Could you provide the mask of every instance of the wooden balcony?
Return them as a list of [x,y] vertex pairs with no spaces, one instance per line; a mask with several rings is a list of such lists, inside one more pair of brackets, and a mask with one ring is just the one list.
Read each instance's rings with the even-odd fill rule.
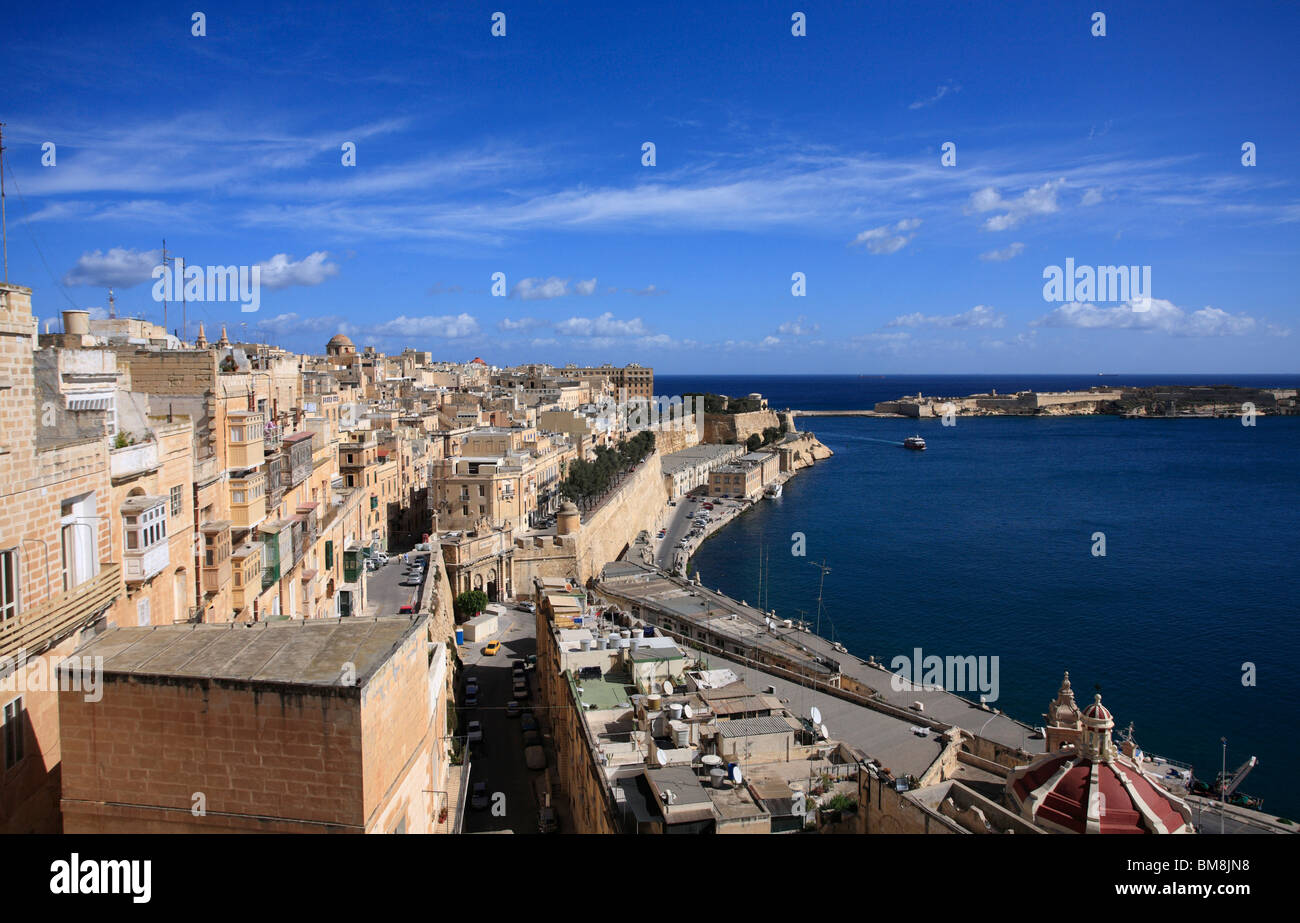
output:
[[34,607],[20,612],[17,617],[0,623],[0,657],[15,657],[20,649],[25,650],[29,658],[38,655],[55,642],[88,624],[96,616],[108,609],[123,592],[122,567],[115,563],[101,564],[99,574],[70,591],[62,593]]

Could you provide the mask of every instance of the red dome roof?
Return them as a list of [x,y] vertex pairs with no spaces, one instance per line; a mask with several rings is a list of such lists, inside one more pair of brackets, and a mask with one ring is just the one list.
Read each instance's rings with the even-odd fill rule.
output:
[[1140,834],[1147,833],[1193,833],[1190,810],[1182,800],[1150,780],[1128,757],[1120,756],[1112,760],[1091,761],[1070,747],[1041,757],[1032,763],[1014,771],[1008,781],[1009,793],[1025,818],[1047,828],[1063,832]]
[[1111,713],[1102,705],[1098,696],[1096,701],[1085,709],[1083,713],[1084,717],[1104,721],[1113,721]]

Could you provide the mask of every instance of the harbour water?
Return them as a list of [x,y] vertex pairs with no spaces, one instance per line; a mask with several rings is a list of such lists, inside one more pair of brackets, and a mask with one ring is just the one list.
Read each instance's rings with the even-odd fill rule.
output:
[[[759,547],[771,552],[762,582],[765,601],[783,617],[816,619],[819,563],[828,565],[821,630],[856,654],[886,660],[921,648],[925,654],[999,657],[1000,709],[1036,725],[1066,670],[1084,700],[1099,686],[1121,729],[1132,721],[1135,737],[1146,750],[1195,763],[1198,777],[1212,780],[1222,761],[1221,738],[1227,737],[1229,770],[1254,754],[1261,762],[1243,786],[1272,814],[1300,815],[1300,799],[1287,783],[1300,751],[1287,723],[1300,706],[1300,632],[1295,623],[1300,594],[1300,505],[1297,500],[1300,417],[1260,417],[1252,428],[1233,419],[1127,420],[1111,417],[959,417],[956,426],[889,418],[820,418],[803,421],[836,455],[788,482],[782,498],[764,501],[703,545],[693,560],[707,585],[754,603],[760,588]],[[1085,376],[998,378],[699,377],[657,376],[656,393],[705,390],[735,395],[759,390],[776,408],[859,409],[907,393],[955,395],[987,390],[1061,390],[1099,383]],[[1296,376],[1215,376],[1198,382],[1296,387]],[[929,443],[926,452],[906,452],[898,444],[916,431]],[[1122,375],[1106,384],[1161,384],[1172,380]],[[793,556],[794,533],[803,533],[807,556]],[[1098,532],[1105,534],[1105,556],[1094,555]],[[1252,664],[1257,684],[1242,685]]]

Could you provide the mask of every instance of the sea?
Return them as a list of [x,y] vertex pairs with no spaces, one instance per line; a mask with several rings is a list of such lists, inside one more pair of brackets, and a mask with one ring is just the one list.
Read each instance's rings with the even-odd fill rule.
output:
[[[1194,765],[1196,777],[1212,782],[1225,761],[1230,772],[1253,755],[1259,763],[1241,786],[1269,812],[1300,819],[1300,793],[1287,781],[1300,760],[1300,736],[1286,728],[1300,713],[1300,501],[1300,417],[1257,417],[1253,427],[1237,419],[1134,419],[1084,417],[957,417],[955,425],[896,418],[800,418],[797,428],[813,431],[835,456],[793,477],[776,500],[764,500],[703,544],[691,561],[706,586],[809,622],[858,656],[928,655],[997,658],[999,695],[993,705],[1030,725],[1040,725],[1066,670],[1081,706],[1100,693],[1116,720],[1117,740],[1128,726],[1144,751]],[[1218,384],[1263,387],[1300,387],[1300,374],[1216,376],[763,376],[656,375],[656,395],[706,391],[734,396],[760,392],[774,409],[871,409],[876,402],[916,394],[954,396],[981,392],[1056,391],[1107,385]],[[928,441],[925,452],[904,451],[900,442],[914,433]],[[821,567],[827,567],[819,614]]]

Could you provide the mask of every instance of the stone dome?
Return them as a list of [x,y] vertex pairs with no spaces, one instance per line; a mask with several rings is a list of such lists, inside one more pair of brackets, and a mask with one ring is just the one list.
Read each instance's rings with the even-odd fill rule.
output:
[[327,355],[338,355],[345,352],[355,352],[355,347],[350,338],[340,332],[327,341],[326,350]]

